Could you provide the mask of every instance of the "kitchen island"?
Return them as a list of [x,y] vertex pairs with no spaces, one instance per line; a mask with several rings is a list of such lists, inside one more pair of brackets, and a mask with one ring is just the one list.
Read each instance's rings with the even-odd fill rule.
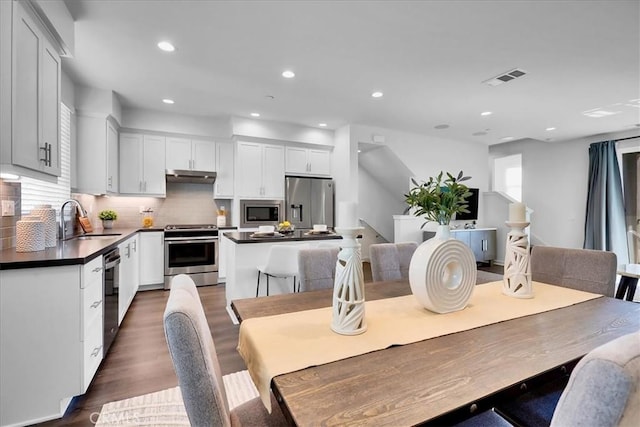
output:
[[[231,314],[230,305],[232,300],[255,297],[258,273],[257,267],[266,263],[269,248],[274,245],[303,245],[309,248],[317,247],[321,245],[332,245],[339,246],[341,242],[341,237],[335,233],[317,234],[311,233],[307,230],[296,230],[292,233],[278,236],[257,237],[251,232],[228,232],[222,234],[220,249],[224,265],[220,264],[220,269],[226,273],[226,295],[227,309]],[[270,295],[288,293],[292,291],[291,279],[282,279],[272,278],[270,284]],[[266,287],[261,285],[261,294],[265,293]]]

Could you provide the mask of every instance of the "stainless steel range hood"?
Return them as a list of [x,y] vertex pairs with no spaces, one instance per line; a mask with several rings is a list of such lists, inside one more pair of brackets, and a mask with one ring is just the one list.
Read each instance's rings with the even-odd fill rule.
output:
[[182,170],[166,169],[166,178],[167,182],[190,183],[213,184],[215,181],[216,176],[216,172],[208,171]]

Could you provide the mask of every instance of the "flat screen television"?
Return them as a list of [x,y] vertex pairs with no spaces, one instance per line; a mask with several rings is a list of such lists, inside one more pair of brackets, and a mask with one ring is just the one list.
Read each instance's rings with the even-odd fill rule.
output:
[[466,200],[469,206],[468,207],[469,213],[457,213],[455,218],[456,220],[467,221],[478,220],[478,210],[479,192],[479,188],[469,188],[471,195]]

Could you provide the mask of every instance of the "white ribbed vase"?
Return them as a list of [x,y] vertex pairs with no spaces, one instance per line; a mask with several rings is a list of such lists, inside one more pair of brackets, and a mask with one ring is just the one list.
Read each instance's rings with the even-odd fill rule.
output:
[[31,252],[40,251],[45,249],[45,225],[39,216],[33,215],[26,215],[16,222],[16,252]]
[[56,210],[52,208],[50,204],[44,204],[42,205],[38,205],[31,211],[31,215],[36,215],[40,217],[44,223],[45,229],[45,247],[55,247],[57,244],[57,229]]
[[333,305],[331,329],[338,334],[347,335],[356,335],[365,332],[367,328],[365,320],[365,309],[364,278],[361,258],[360,245],[357,241],[357,235],[363,231],[362,226],[352,228],[335,228],[336,233],[342,236],[341,250],[338,254],[334,283]]
[[450,238],[449,225],[439,225],[435,237],[424,242],[417,248],[412,257],[409,270],[409,280],[412,292],[421,304],[428,310],[442,314],[461,310],[466,307],[474,289],[477,275],[477,269],[474,255],[470,248],[459,240]]

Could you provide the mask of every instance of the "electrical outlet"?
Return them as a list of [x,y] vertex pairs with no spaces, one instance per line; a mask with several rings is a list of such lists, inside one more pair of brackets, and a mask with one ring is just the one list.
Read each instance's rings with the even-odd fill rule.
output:
[[15,201],[11,200],[2,200],[1,204],[2,216],[15,216]]

